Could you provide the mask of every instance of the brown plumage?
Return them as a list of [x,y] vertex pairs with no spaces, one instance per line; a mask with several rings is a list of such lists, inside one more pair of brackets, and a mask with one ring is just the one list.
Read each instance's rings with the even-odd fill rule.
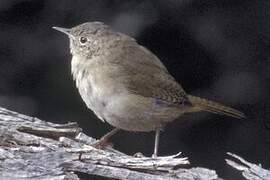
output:
[[213,113],[230,116],[233,117],[241,119],[242,118],[246,118],[246,116],[241,112],[237,110],[227,106],[223,105],[219,103],[208,100],[198,97],[190,95],[188,95],[188,97],[192,104],[195,108],[198,108],[198,111],[207,111]]
[[207,100],[198,97],[187,95],[179,83],[171,76],[166,68],[158,58],[153,53],[137,43],[135,39],[121,33],[113,31],[110,27],[100,22],[91,22],[79,25],[70,29],[58,28],[54,28],[69,35],[71,52],[72,54],[71,71],[77,87],[83,100],[86,104],[100,119],[107,122],[116,128],[131,131],[142,131],[144,132],[156,130],[156,134],[155,149],[154,154],[156,157],[159,136],[159,132],[163,125],[174,120],[185,113],[200,111],[207,111],[239,118],[243,118],[244,114],[232,108]]

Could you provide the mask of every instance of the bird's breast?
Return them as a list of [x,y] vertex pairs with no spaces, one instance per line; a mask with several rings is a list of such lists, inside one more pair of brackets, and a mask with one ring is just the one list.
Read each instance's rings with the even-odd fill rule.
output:
[[107,66],[100,66],[95,63],[89,63],[81,61],[77,58],[73,57],[71,66],[72,74],[79,92],[84,102],[86,103],[87,107],[91,109],[100,119],[105,120],[103,115],[106,110],[106,106],[113,97],[117,94],[120,87],[117,87],[117,82],[116,84],[114,79],[108,74],[109,71]]

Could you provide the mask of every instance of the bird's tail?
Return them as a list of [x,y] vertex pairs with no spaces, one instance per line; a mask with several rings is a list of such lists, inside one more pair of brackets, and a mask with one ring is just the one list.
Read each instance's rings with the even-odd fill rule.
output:
[[197,108],[200,110],[207,111],[212,113],[221,114],[237,118],[241,119],[242,118],[246,118],[246,116],[241,112],[237,110],[232,108],[215,102],[198,97],[190,95],[188,95],[188,97],[192,104],[197,110]]

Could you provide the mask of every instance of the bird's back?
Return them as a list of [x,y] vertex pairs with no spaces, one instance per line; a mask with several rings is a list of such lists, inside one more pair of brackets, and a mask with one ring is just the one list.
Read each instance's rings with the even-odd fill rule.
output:
[[121,42],[113,43],[117,44],[109,48],[109,52],[102,58],[104,61],[104,68],[105,70],[107,65],[109,69],[112,68],[108,74],[116,84],[123,84],[127,91],[145,97],[154,98],[165,101],[170,104],[170,103],[176,105],[190,104],[187,97],[185,92],[179,83],[171,76],[166,68],[158,58],[150,51],[144,47],[140,45],[132,39],[125,39]]

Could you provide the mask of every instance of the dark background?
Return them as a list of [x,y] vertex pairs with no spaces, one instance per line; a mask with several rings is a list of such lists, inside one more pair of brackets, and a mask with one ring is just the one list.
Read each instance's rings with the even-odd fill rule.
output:
[[[108,124],[102,123],[83,103],[76,89],[70,73],[70,62],[69,43],[67,37],[51,29],[52,26],[71,27],[87,21],[102,21],[110,25],[115,29],[135,37],[139,43],[147,47],[159,57],[176,79],[180,82],[187,92],[232,106],[246,113],[249,119],[241,120],[205,113],[198,113],[185,115],[167,126],[161,137],[160,155],[169,155],[182,151],[184,155],[190,158],[191,166],[201,166],[217,170],[219,176],[229,179],[239,179],[241,175],[225,164],[226,152],[233,152],[254,163],[261,163],[264,168],[270,168],[270,107],[269,103],[270,97],[269,88],[270,70],[270,1],[221,0],[217,1],[203,0],[158,0],[154,1],[94,0],[77,1],[71,0],[0,0],[0,106],[49,121],[60,123],[76,120],[87,134],[94,137],[100,137],[111,128]],[[121,132],[113,138],[115,148],[131,155],[137,152],[141,152],[149,157],[153,153],[154,133],[137,133]]]

